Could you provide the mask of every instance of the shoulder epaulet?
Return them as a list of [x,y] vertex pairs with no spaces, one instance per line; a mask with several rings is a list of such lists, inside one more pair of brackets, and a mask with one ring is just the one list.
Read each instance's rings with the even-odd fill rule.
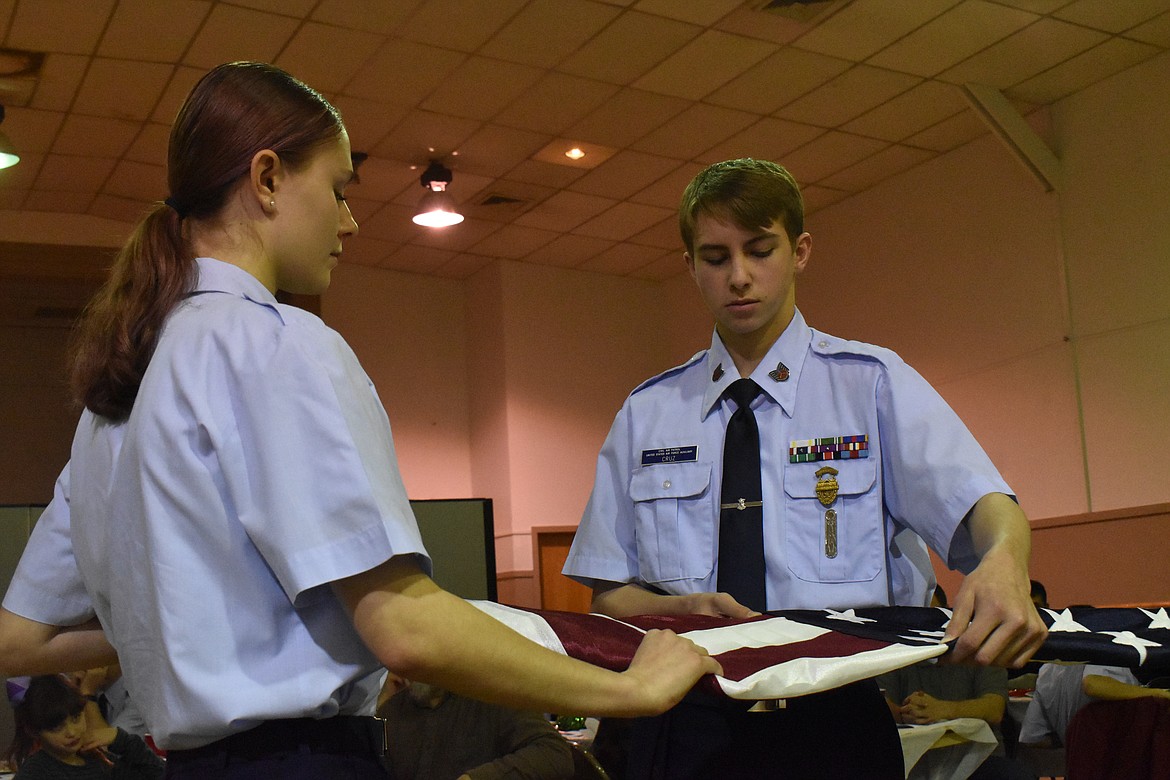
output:
[[846,355],[867,357],[878,361],[886,365],[900,360],[896,353],[889,349],[864,342],[849,340],[814,330],[812,332],[811,349],[818,354],[827,355]]
[[705,349],[698,352],[685,362],[669,369],[644,381],[632,390],[630,394],[631,396],[671,376],[679,374],[695,364],[705,358],[708,351]]

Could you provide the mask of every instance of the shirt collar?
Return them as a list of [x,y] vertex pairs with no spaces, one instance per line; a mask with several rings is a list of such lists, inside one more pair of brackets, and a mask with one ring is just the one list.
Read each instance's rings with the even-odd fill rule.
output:
[[[793,415],[800,373],[811,342],[812,332],[800,311],[796,309],[790,323],[771,347],[750,377],[762,388],[764,394],[780,405],[788,416]],[[712,373],[706,378],[706,387],[703,398],[702,419],[706,418],[719,403],[721,397],[728,386],[739,378],[734,363],[716,330],[713,336],[707,364]],[[782,379],[781,363],[788,370],[788,379]]]
[[238,266],[209,257],[199,257],[195,260],[198,270],[198,277],[194,291],[198,293],[209,292],[220,292],[237,295],[256,303],[264,305],[276,305],[277,301],[274,295],[257,278]]

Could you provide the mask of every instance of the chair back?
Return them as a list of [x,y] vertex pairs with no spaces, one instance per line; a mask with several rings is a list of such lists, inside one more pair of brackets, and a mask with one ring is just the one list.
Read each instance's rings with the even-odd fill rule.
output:
[[1085,706],[1073,717],[1066,735],[1066,756],[1067,780],[1165,780],[1170,777],[1170,699],[1156,698],[1141,698],[1123,701],[1095,701]]

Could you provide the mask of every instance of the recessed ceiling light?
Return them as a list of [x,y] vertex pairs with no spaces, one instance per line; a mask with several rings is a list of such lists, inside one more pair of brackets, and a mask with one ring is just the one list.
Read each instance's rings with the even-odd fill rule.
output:
[[580,147],[574,147],[565,152],[565,156],[573,160],[579,160],[587,155]]

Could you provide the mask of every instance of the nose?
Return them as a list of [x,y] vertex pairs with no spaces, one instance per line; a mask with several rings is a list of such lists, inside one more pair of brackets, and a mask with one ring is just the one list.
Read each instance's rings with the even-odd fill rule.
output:
[[741,292],[751,285],[751,277],[746,259],[742,253],[735,252],[728,259],[728,282],[731,288],[737,291]]
[[355,235],[360,231],[357,223],[347,202],[341,200],[339,212],[339,227],[338,236],[345,237]]

